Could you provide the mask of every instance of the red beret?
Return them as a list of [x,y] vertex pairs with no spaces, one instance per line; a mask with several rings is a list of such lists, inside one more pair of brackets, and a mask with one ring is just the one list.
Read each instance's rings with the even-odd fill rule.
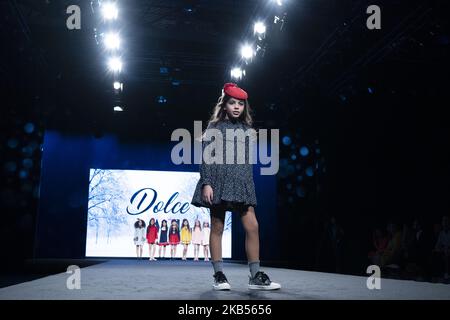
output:
[[237,86],[237,84],[233,83],[226,83],[223,88],[224,93],[234,98],[242,100],[246,100],[248,97],[248,96],[247,92]]

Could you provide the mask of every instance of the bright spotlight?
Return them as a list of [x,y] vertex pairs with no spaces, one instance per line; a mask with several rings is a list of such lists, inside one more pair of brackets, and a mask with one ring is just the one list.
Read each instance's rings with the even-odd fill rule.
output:
[[283,4],[283,0],[276,0],[276,3],[279,5],[277,6],[282,6]]
[[250,45],[244,45],[241,49],[241,54],[242,58],[247,59],[251,59],[254,55],[255,53],[253,49]]
[[111,33],[107,33],[104,37],[104,43],[107,49],[108,49],[112,50],[117,49],[120,47],[120,43],[121,41],[119,35],[116,33],[115,33],[109,32]]
[[122,69],[122,62],[120,58],[116,57],[113,57],[109,59],[108,64],[110,70],[114,72],[120,72]]
[[119,106],[115,106],[114,109],[115,112],[122,112],[123,110],[123,108]]
[[116,80],[113,84],[114,89],[117,90],[123,90],[123,83],[117,81]]
[[245,70],[243,70],[240,68],[236,67],[231,70],[231,77],[238,80],[242,79],[242,78],[245,74]]
[[118,9],[116,5],[112,3],[104,3],[106,4],[102,4],[102,12],[104,19],[109,20],[117,19],[118,15]]
[[256,22],[254,25],[254,33],[262,35],[263,34],[266,32],[266,27],[264,23],[260,22]]

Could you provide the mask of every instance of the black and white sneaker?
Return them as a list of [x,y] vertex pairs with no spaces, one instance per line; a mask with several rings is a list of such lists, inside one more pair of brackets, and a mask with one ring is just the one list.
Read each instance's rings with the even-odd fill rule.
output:
[[213,289],[216,290],[230,290],[231,288],[228,282],[226,277],[223,272],[219,271],[214,274],[214,280]]
[[276,290],[281,288],[281,284],[274,282],[272,282],[269,278],[264,272],[260,271],[258,271],[255,275],[254,279],[250,277],[248,287],[251,290]]

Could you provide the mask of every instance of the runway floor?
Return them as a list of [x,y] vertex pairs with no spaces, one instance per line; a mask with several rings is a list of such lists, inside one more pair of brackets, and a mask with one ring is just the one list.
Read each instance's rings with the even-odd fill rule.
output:
[[365,277],[265,267],[261,268],[275,281],[281,283],[283,289],[275,291],[251,291],[247,290],[248,276],[248,268],[245,264],[225,263],[224,270],[232,287],[232,291],[212,291],[212,268],[210,262],[179,261],[157,261],[122,259],[117,259],[93,265],[80,269],[80,289],[69,290],[66,283],[71,274],[61,273],[6,287],[0,289],[0,300],[33,299],[56,300],[85,299],[139,299],[162,300],[296,300],[310,299],[341,300],[366,300],[381,299],[385,300],[436,299],[450,299],[450,285],[401,280],[381,279],[381,289],[368,290]]

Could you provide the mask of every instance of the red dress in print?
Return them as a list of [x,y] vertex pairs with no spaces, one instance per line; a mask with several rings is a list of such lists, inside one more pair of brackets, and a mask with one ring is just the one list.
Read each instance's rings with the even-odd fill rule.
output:
[[154,244],[156,241],[157,237],[158,229],[155,225],[152,225],[147,228],[147,242],[150,244]]
[[172,245],[176,245],[180,243],[180,237],[179,232],[177,228],[172,228],[171,226],[169,234],[169,243]]

